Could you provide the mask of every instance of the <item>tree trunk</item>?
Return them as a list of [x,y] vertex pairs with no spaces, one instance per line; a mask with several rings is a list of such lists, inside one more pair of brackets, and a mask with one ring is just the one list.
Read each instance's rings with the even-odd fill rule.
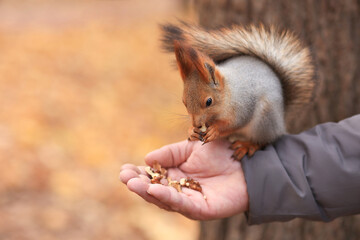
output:
[[[209,28],[229,25],[234,23],[239,24],[258,23],[273,24],[282,28],[291,30],[299,35],[302,40],[311,47],[317,70],[316,76],[319,81],[317,92],[317,97],[313,104],[306,109],[302,117],[300,116],[289,124],[289,131],[298,132],[323,122],[332,121],[338,121],[353,115],[360,113],[360,15],[360,2],[356,0],[318,0],[272,0],[199,0],[194,2],[198,15],[200,25]],[[314,222],[298,219],[285,223],[273,223],[256,226],[247,226],[244,215],[238,215],[227,219],[213,221],[201,222],[201,228],[200,239],[208,240],[229,239],[330,239],[360,239],[360,215],[340,218],[328,223]]]

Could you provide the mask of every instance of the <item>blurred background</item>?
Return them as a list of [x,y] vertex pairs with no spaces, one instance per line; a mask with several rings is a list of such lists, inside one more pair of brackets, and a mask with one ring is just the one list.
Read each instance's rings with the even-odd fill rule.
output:
[[182,83],[179,75],[171,64],[173,57],[160,51],[158,23],[179,19],[192,19],[192,14],[183,2],[162,0],[142,1],[137,0],[121,1],[110,0],[96,1],[43,1],[29,0],[25,1],[1,0],[0,5],[0,188],[0,239],[163,239],[165,235],[175,239],[197,239],[197,223],[174,213],[168,213],[146,203],[128,190],[118,179],[121,165],[127,162],[142,165],[144,154],[165,144],[185,139],[188,124],[187,119],[179,115],[187,113],[181,103]]

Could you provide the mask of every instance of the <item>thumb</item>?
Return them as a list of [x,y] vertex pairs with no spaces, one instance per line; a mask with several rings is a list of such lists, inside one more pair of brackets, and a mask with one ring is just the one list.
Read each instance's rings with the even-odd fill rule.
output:
[[168,145],[165,146],[159,149],[153,151],[149,153],[145,156],[145,161],[147,165],[151,166],[156,162],[157,162],[163,167],[167,167],[165,168],[178,166],[181,164],[186,161],[191,154],[193,150],[193,146],[197,143],[186,140],[184,141]]

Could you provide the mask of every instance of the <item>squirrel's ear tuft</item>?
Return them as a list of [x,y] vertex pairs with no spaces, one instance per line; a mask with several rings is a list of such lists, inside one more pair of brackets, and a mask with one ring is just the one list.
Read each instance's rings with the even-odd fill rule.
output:
[[180,42],[175,40],[174,43],[174,48],[177,64],[179,68],[182,79],[185,80],[186,78],[191,72],[193,68],[193,64],[190,59],[188,55],[188,47]]
[[207,83],[217,87],[222,86],[223,82],[222,78],[220,74],[216,68],[215,64],[211,58],[185,43],[174,40],[174,48],[177,62],[182,78],[184,81],[187,79],[188,75],[192,73],[193,71],[197,71],[201,79]]
[[200,75],[201,79],[207,75],[203,62],[202,54],[194,48],[185,43],[184,42],[175,40],[174,43],[174,49],[178,66],[183,80],[185,81],[187,78],[192,72],[197,70],[197,71]]

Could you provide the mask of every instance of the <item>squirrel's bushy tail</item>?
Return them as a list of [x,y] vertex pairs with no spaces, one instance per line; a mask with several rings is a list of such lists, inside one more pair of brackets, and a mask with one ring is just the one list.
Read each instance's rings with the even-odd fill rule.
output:
[[183,41],[206,54],[216,62],[220,62],[229,58],[242,55],[248,55],[256,57],[267,63],[276,73],[279,77],[283,88],[285,104],[286,109],[309,103],[313,98],[316,83],[314,79],[314,68],[309,48],[302,45],[300,41],[293,33],[286,31],[279,31],[273,26],[268,27],[251,25],[246,27],[236,26],[208,31],[199,27],[182,22],[177,25],[171,24],[161,25],[163,48],[167,51],[174,52],[174,40]]

